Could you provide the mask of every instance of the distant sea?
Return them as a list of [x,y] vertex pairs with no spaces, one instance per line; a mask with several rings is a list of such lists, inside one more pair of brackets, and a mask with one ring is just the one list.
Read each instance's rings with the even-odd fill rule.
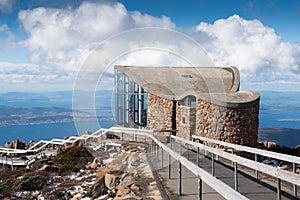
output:
[[[16,139],[27,143],[31,140],[37,141],[42,140],[50,140],[54,138],[62,139],[67,136],[76,136],[82,134],[77,132],[74,122],[68,122],[66,123],[51,123],[43,124],[21,125],[12,125],[0,127],[0,145],[3,146],[6,142],[10,142]],[[96,127],[90,122],[80,122],[82,127],[86,127],[86,130],[93,132],[99,129],[100,127]],[[102,121],[100,122],[101,128],[109,128],[116,123],[113,121]]]
[[[300,144],[300,92],[280,92],[264,91],[260,93],[261,95],[259,125],[259,141],[273,141],[282,146],[285,146],[293,148]],[[18,139],[27,143],[31,140],[37,141],[43,139],[62,138],[66,136],[76,135],[81,134],[77,132],[73,121],[66,123],[39,124],[27,125],[13,125],[0,127],[0,145],[13,140]],[[30,107],[39,106],[44,107],[49,106],[57,106],[65,108],[71,108],[72,91],[66,91],[68,92],[46,93],[48,94],[12,93],[0,94],[0,105],[23,107]],[[96,94],[96,100],[100,105],[96,105],[97,108],[104,107],[107,112],[101,111],[102,116],[111,119],[111,95],[112,97],[111,91],[101,91]],[[115,122],[111,120],[100,120],[100,124],[102,128],[108,128],[115,124]],[[89,122],[82,122],[87,131],[95,131],[100,127],[95,127]]]

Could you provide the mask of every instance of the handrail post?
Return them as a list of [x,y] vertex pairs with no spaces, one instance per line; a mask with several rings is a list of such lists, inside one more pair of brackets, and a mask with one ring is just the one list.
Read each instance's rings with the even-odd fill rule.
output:
[[134,141],[136,141],[136,133],[134,131]]
[[182,155],[182,146],[181,141],[179,142],[180,148],[180,155]]
[[173,140],[174,148],[175,153],[177,150],[177,143],[175,139]]
[[14,169],[13,161],[13,157],[11,157],[11,171],[15,170]]
[[172,141],[173,140],[170,136],[170,146],[171,150],[173,150],[173,146]]
[[[297,197],[297,186],[295,183],[293,186],[294,194],[294,196]],[[293,172],[296,173],[296,164],[297,163],[293,162]]]
[[124,133],[122,131],[121,135],[122,139],[122,145],[124,142]]
[[197,147],[197,166],[199,167],[200,163],[199,152],[200,154],[200,149],[201,148]]
[[277,199],[280,200],[281,200],[281,180],[282,179],[278,178],[277,187]]
[[[231,149],[231,153],[233,156],[234,152],[233,148],[231,148]],[[232,167],[234,167],[234,161],[232,161]]]
[[[257,180],[258,178],[258,171],[259,170],[255,169],[255,176]],[[255,154],[255,162],[257,162],[258,158],[258,156],[259,155]]]
[[163,165],[163,151],[164,151],[162,147],[161,149],[161,168],[165,167]]
[[151,150],[153,153],[154,149],[154,142],[152,138],[151,140]]
[[158,146],[155,142],[155,149],[156,161],[158,161]]
[[182,192],[182,168],[180,160],[178,160],[178,195],[181,196]]
[[100,139],[101,149],[103,145],[102,144],[102,134],[103,136],[102,132],[100,136]]
[[186,146],[187,158],[188,161],[190,156],[189,155],[189,151],[188,144],[184,145]]
[[214,164],[214,155],[213,152],[211,157],[212,165],[212,171],[211,172],[213,177],[215,175],[215,171],[214,167],[215,169]]
[[168,158],[168,178],[171,179],[171,156],[169,153]]
[[202,185],[202,181],[201,177],[198,177],[198,200],[202,200],[202,188],[203,190]]
[[237,166],[237,162],[234,162],[234,172],[235,186],[235,190],[238,191],[238,173]]

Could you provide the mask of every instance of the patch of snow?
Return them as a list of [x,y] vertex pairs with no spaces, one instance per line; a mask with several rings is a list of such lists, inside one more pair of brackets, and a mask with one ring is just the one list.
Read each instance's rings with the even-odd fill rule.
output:
[[111,156],[110,158],[103,160],[103,164],[106,165],[108,163],[112,162],[113,158]]
[[269,160],[265,160],[261,163],[266,164],[274,167],[278,167],[278,162],[276,160],[268,159]]

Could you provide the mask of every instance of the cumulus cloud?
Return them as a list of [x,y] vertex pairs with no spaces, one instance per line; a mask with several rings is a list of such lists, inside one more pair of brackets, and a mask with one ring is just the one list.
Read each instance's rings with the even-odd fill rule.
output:
[[300,61],[300,46],[292,43],[284,42],[281,37],[276,34],[275,30],[262,24],[259,20],[246,20],[237,15],[234,15],[226,19],[220,19],[211,24],[202,22],[197,26],[193,28],[196,33],[204,35],[210,43],[204,43],[204,45],[216,65],[224,66],[225,65],[235,65],[240,69],[242,73],[247,73],[253,76],[259,76],[268,74],[273,76],[266,77],[263,79],[276,79],[280,77],[279,72],[284,72],[288,71],[290,72],[299,73]]
[[[127,10],[123,4],[116,2],[109,3],[97,2],[85,2],[77,7],[69,7],[62,9],[41,7],[33,9],[20,11],[18,18],[24,30],[28,33],[28,38],[21,42],[28,50],[30,65],[9,66],[9,70],[0,69],[2,76],[12,74],[18,81],[27,75],[29,76],[23,80],[35,79],[31,77],[35,73],[40,76],[42,80],[55,80],[72,79],[89,56],[100,43],[115,35],[132,28],[151,27],[171,28],[176,29],[176,25],[166,16],[156,17],[136,11],[131,12]],[[299,71],[300,63],[300,45],[283,41],[281,37],[276,34],[275,30],[262,24],[259,20],[246,20],[236,14],[226,19],[220,19],[211,24],[202,22],[190,30],[186,30],[192,37],[202,45],[215,64],[220,66],[229,65],[237,66],[241,71],[244,81],[264,80],[269,82],[276,81],[286,82],[292,77],[300,81]],[[140,48],[134,44],[141,38],[133,38],[123,41],[115,41],[113,45],[115,49],[128,47],[129,55],[124,55],[113,62],[109,60],[104,60],[103,65],[115,64],[140,65],[187,65],[192,64],[167,52],[160,52],[156,50],[129,51]],[[178,45],[178,43],[162,43],[158,45],[163,49],[167,47],[175,50],[190,48]],[[9,28],[5,25],[0,25],[0,36],[5,33],[7,38],[12,37]],[[95,56],[102,56],[116,53],[99,49]],[[167,36],[159,35],[164,42]],[[197,52],[189,51],[197,57]],[[108,74],[114,73],[110,68]],[[0,62],[0,68],[5,65]],[[0,0],[0,4],[6,0]]]
[[164,16],[158,18],[136,12],[130,12],[120,3],[114,3],[110,4],[106,3],[95,3],[85,2],[75,9],[70,8],[66,9],[54,9],[38,8],[30,10],[24,10],[19,13],[19,19],[25,29],[29,34],[29,38],[24,41],[24,45],[30,50],[30,61],[39,64],[45,64],[58,68],[63,71],[77,71],[84,60],[98,43],[113,35],[125,30],[138,27],[153,26],[171,28],[175,26],[170,19]]

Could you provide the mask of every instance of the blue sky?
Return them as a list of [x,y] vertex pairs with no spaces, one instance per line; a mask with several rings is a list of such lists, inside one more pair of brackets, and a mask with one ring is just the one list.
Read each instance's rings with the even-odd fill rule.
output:
[[[77,75],[86,59],[99,43],[114,35],[133,28],[158,27],[176,30],[188,35],[202,46],[214,63],[218,66],[234,65],[240,69],[242,89],[263,90],[291,90],[300,91],[300,39],[299,35],[300,25],[300,1],[294,0],[285,1],[277,0],[264,1],[230,0],[225,1],[211,0],[172,0],[160,1],[156,0],[92,1],[81,1],[77,0],[57,1],[44,0],[40,1],[0,0],[0,92],[19,91],[71,90]],[[171,59],[162,59],[162,56],[155,55],[145,51],[137,56],[133,54],[119,60],[115,63],[136,64],[145,63],[150,56],[151,62],[166,65],[174,65]],[[112,69],[107,71],[112,74]]]

